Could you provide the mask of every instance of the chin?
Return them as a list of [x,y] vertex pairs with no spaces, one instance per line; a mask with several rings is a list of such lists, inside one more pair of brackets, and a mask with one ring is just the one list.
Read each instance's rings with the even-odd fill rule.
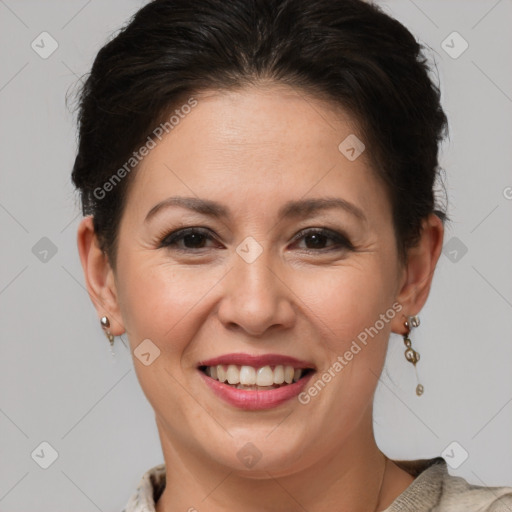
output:
[[[304,462],[304,439],[293,439],[284,432],[280,435],[270,429],[252,429],[240,431],[228,438],[223,446],[219,445],[216,451],[222,453],[215,453],[209,448],[208,453],[209,457],[213,457],[215,461],[225,466],[228,470],[236,473],[242,477],[258,479],[268,479],[269,473],[274,476],[291,474],[299,470]],[[298,428],[295,432],[301,432]]]

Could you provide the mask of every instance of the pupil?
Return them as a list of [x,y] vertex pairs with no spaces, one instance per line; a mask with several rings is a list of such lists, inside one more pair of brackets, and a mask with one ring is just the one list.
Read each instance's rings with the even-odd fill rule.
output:
[[324,236],[320,234],[311,234],[306,237],[306,246],[308,243],[307,244],[308,239],[314,243],[310,244],[309,245],[313,245],[312,246],[307,248],[321,248],[324,244],[325,240],[325,236]]
[[198,248],[203,247],[204,243],[204,235],[192,233],[184,236],[183,240],[186,246],[190,248],[191,245],[192,247],[193,248]]

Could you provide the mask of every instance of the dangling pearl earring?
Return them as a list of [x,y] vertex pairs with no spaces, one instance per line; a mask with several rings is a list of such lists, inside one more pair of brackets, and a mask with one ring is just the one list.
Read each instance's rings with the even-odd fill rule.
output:
[[420,325],[420,320],[418,316],[410,316],[408,322],[407,320],[403,323],[407,329],[407,333],[403,335],[404,341],[405,346],[407,347],[404,353],[406,359],[413,364],[415,370],[418,383],[416,389],[416,394],[419,396],[423,395],[424,389],[423,385],[419,383],[419,379],[417,370],[416,365],[420,358],[420,354],[411,347],[412,343],[409,337],[409,333],[411,332],[411,325],[414,329]]

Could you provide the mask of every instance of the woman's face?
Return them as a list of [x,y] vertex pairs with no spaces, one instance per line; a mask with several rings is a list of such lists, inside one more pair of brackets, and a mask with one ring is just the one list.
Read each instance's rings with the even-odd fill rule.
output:
[[[354,134],[362,139],[348,116],[330,106],[285,87],[269,86],[195,96],[197,104],[142,161],[131,185],[120,227],[115,285],[120,314],[135,354],[134,365],[143,390],[154,409],[164,448],[196,457],[205,464],[226,466],[236,471],[251,470],[256,478],[262,470],[284,475],[308,467],[352,441],[370,439],[372,398],[384,362],[390,330],[399,330],[406,313],[397,302],[404,275],[398,261],[390,205],[383,184],[372,174],[367,157],[369,147],[356,159],[358,148],[352,151]],[[206,375],[201,365],[214,366],[221,361],[233,381],[239,366],[248,383],[259,373],[260,383],[282,380],[286,367],[314,369],[295,384],[285,384],[274,390],[241,390]],[[195,231],[174,239],[168,235],[187,228]]]

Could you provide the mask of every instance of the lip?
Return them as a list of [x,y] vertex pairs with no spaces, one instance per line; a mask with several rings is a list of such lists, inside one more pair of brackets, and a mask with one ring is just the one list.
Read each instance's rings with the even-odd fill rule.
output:
[[301,393],[315,372],[310,372],[296,382],[277,388],[269,390],[244,390],[235,388],[210,377],[198,369],[199,374],[205,383],[214,394],[229,404],[244,410],[261,410],[274,408],[292,399]]
[[312,363],[289,356],[278,354],[272,354],[254,355],[242,353],[232,353],[230,354],[226,354],[210,359],[198,363],[198,367],[204,366],[229,365],[230,364],[242,366],[251,366],[255,368],[260,368],[265,366],[288,365],[292,366],[296,368],[317,370]]

